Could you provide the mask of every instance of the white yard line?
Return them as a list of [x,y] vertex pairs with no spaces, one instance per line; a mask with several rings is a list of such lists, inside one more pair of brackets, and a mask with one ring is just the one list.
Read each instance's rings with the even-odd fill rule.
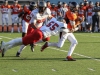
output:
[[[87,58],[98,61],[100,61],[100,59],[96,59],[92,57],[87,56],[77,53],[72,53],[78,56],[84,57]],[[48,47],[48,48],[59,51],[64,52],[66,52],[67,54],[68,51],[57,48]],[[10,40],[14,38],[4,37],[6,36],[0,36],[0,37],[8,39],[10,39]],[[40,44],[38,44],[38,46],[43,46]]]
[[[74,34],[77,35],[85,36],[89,37],[87,36],[95,38],[96,37],[96,38],[100,38],[100,36],[90,36],[85,34],[86,35],[78,34]],[[92,34],[91,32],[90,34]]]
[[90,68],[88,68],[88,70],[92,71],[96,71],[94,69]]
[[[78,56],[79,56],[91,59],[98,61],[100,61],[100,59],[95,59],[95,58],[84,55],[77,53],[72,53],[74,54]],[[56,48],[54,48],[48,47],[48,48],[59,51],[64,52],[66,52],[67,54],[68,51]],[[39,44],[39,46],[43,46],[41,45]]]
[[0,36],[0,38],[12,39],[14,38],[4,37],[6,36],[4,36]]

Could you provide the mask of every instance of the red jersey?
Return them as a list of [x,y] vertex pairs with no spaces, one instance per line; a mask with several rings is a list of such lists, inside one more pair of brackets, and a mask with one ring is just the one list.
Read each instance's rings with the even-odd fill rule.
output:
[[62,7],[58,8],[60,7],[56,7],[57,11],[57,16],[62,16]]
[[86,15],[85,14],[86,9],[83,7],[81,8],[79,8],[78,15],[78,16],[82,17]]
[[13,5],[11,6],[12,12],[12,14],[18,14],[21,8],[21,7],[18,3],[17,5]]
[[51,15],[54,17],[58,16],[57,15],[57,9],[56,8],[52,8],[51,6],[50,11],[51,9]]
[[89,7],[91,6],[87,7],[87,16],[92,16],[92,12],[93,14],[92,9],[94,7]]
[[24,9],[23,8],[25,15],[24,13],[23,20],[25,20],[27,22],[29,22],[31,18],[30,15],[31,12],[28,7],[25,6]]
[[4,13],[8,13],[10,8],[10,5],[1,5],[1,12]]

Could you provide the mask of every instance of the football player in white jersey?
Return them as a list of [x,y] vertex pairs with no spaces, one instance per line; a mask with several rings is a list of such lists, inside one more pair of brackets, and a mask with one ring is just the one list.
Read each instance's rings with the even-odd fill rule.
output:
[[30,34],[22,38],[22,37],[10,40],[11,41],[5,42],[1,41],[1,46],[2,56],[3,58],[5,53],[8,49],[21,45],[25,45],[26,47],[26,45],[34,43],[39,43],[37,42],[43,39],[54,35],[58,35],[60,31],[61,32],[65,34],[69,32],[69,29],[68,31],[66,23],[57,21],[55,18],[53,18],[47,23],[49,24],[43,26],[39,29],[36,29],[38,27],[34,26],[34,28],[35,28],[34,32],[33,32]]
[[[72,32],[76,31],[78,30],[78,27],[76,27],[80,24],[75,22],[77,21],[72,21],[75,23],[71,23],[69,22],[67,26],[70,31],[70,29],[69,25],[71,25],[75,27],[74,30],[75,31],[71,30],[73,31],[69,33],[65,34],[62,33],[62,34],[59,41],[56,43],[51,43],[47,42],[41,47],[41,51],[42,51],[46,48],[50,46],[61,48],[64,44],[64,43],[66,40],[67,39],[71,44],[69,48],[68,54],[66,58],[66,60],[71,61],[77,61],[71,57],[73,52],[74,51],[77,44],[78,44],[77,40]],[[73,8],[73,11],[76,11],[78,6],[79,5],[75,2],[71,2],[70,9],[71,7],[70,12],[71,13],[72,13],[71,9]],[[82,23],[84,19],[84,18],[83,16],[83,19],[79,22]],[[72,15],[67,14],[68,17],[68,15],[72,17]],[[75,19],[79,20],[78,17]],[[76,15],[75,13],[74,16]],[[69,20],[71,21],[70,18]],[[69,12],[68,11],[68,13],[69,13]]]

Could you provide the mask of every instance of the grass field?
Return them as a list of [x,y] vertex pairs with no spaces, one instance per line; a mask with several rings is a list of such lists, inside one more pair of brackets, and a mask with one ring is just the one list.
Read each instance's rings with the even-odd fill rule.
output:
[[[40,48],[43,43],[41,44],[37,44],[39,45],[35,47],[35,51],[33,52],[32,53],[29,46],[27,46],[23,52],[22,51],[21,57],[15,57],[16,53],[19,48],[19,46],[11,49],[6,52],[5,57],[1,57],[0,55],[0,75],[100,75],[100,33],[74,33],[78,41],[78,44],[72,56],[78,61],[63,61],[65,58],[67,54],[68,49],[70,45],[70,44],[66,39],[66,41],[63,47],[60,49],[55,48],[51,47],[47,48],[44,52],[40,52]],[[21,35],[21,33],[0,33],[0,42],[1,40],[5,41],[5,42],[17,37],[20,37]],[[57,36],[53,36],[50,41],[52,42],[56,42],[58,41],[58,37]]]

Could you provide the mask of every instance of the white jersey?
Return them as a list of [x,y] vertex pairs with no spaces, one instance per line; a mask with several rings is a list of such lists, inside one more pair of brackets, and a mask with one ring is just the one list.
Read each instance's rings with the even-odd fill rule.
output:
[[40,14],[38,11],[38,9],[33,10],[30,15],[31,17],[30,24],[33,23],[35,24],[37,28],[41,27],[43,24],[43,23],[49,15],[51,15],[50,9],[48,8],[47,7],[43,14]]
[[51,14],[51,10],[48,8],[46,8],[43,14],[43,15],[47,15],[50,16]]
[[66,32],[66,33],[70,31],[67,29],[67,24],[66,24],[62,22],[57,21],[55,18],[52,18],[48,23],[47,25],[41,27],[40,29],[43,33],[45,38],[48,37],[55,35],[58,35],[60,31],[61,32]]
[[30,24],[33,23],[34,23],[34,19],[36,18],[36,14],[38,13],[38,9],[35,9],[31,12],[30,17],[31,17]]
[[65,15],[68,10],[68,8],[67,7],[63,7],[62,9],[63,13],[62,12],[62,17],[65,18]]

